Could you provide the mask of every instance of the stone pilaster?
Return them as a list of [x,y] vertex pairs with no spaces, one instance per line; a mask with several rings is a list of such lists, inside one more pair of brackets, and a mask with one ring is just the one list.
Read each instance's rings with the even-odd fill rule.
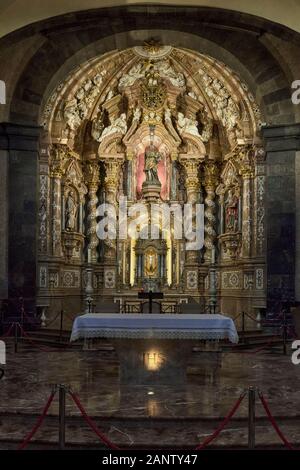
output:
[[[295,181],[295,161],[296,153],[300,148],[300,124],[291,124],[293,125],[267,127],[263,128],[263,135],[267,154],[266,161],[267,172],[266,181],[266,216],[267,238],[267,292],[268,308],[273,310],[276,306],[280,304],[279,300],[293,301],[295,294],[295,279],[300,279],[300,249],[296,253],[295,245],[299,243],[299,230],[296,231],[296,227],[300,227],[300,207],[299,202],[296,198],[295,188],[299,182]],[[298,286],[296,299],[300,301],[300,294]]]
[[61,196],[61,185],[62,171],[61,162],[58,160],[53,160],[51,169],[52,189],[52,252],[53,256],[57,257],[61,257],[62,253],[62,241],[61,237],[62,229],[62,218],[61,209],[62,203]]
[[265,240],[266,236],[265,229],[265,185],[266,181],[265,168],[265,153],[264,149],[260,148],[256,150],[255,165],[254,190],[253,222],[253,249],[255,257],[265,257]]
[[8,164],[7,173],[7,195],[9,203],[8,211],[9,221],[7,228],[7,280],[7,294],[9,305],[9,313],[17,315],[23,302],[27,314],[34,313],[36,305],[37,254],[37,222],[38,207],[37,203],[38,183],[38,158],[39,152],[38,147],[40,132],[40,128],[35,126],[20,125],[3,122],[0,126],[0,151],[6,155]]
[[251,255],[251,244],[252,240],[251,233],[252,228],[251,211],[251,180],[253,176],[252,170],[250,166],[244,166],[241,170],[242,180],[243,178],[242,197],[242,251],[241,253],[243,258],[249,258]]
[[39,209],[38,214],[39,218],[38,237],[38,248],[39,252],[42,256],[48,254],[50,234],[49,220],[50,220],[49,214],[50,212],[50,184],[49,169],[48,162],[40,162],[39,175]]

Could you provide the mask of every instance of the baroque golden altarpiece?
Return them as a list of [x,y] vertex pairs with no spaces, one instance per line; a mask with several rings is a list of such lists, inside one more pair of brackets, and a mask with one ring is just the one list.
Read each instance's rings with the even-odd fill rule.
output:
[[[265,156],[260,137],[260,111],[246,84],[226,65],[208,56],[186,49],[149,45],[114,51],[84,64],[59,85],[45,105],[41,119],[44,129],[40,155],[39,258],[39,303],[55,310],[61,308],[77,313],[84,308],[88,271],[92,277],[91,293],[96,306],[99,299],[121,300],[122,304],[133,302],[142,287],[164,291],[164,303],[172,308],[191,297],[201,304],[202,312],[206,311],[212,296],[217,300],[219,311],[234,315],[242,309],[251,311],[265,307],[265,235],[264,218]],[[187,202],[204,204],[205,225],[204,246],[200,251],[186,251],[184,240],[175,240],[172,229],[159,240],[122,239],[100,240],[97,235],[98,205],[106,201],[117,208],[122,195],[127,197],[129,207],[135,202],[177,203],[181,205]]]

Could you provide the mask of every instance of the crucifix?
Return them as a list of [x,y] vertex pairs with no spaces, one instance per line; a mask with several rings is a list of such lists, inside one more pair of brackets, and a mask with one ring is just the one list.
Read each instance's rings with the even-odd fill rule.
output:
[[152,305],[153,299],[162,299],[164,298],[164,294],[162,293],[154,292],[150,290],[149,292],[139,292],[138,294],[138,298],[141,299],[148,299],[149,301],[149,313],[152,313]]

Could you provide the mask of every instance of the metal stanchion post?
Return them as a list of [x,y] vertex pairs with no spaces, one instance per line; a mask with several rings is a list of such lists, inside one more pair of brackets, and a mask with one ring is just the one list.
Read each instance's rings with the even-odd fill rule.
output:
[[60,316],[60,337],[59,335],[60,342],[62,341],[62,337],[63,325],[63,316],[64,312],[62,308]]
[[248,392],[248,448],[250,449],[254,449],[255,447],[255,401],[256,391],[253,387],[249,387]]
[[242,312],[242,339],[244,343],[245,337],[245,312]]
[[14,352],[17,353],[18,351],[18,325],[19,324],[15,323],[14,340]]
[[284,308],[283,313],[283,328],[282,332],[283,338],[283,354],[286,355],[287,353],[287,325],[286,312]]
[[64,451],[65,447],[65,413],[66,393],[66,389],[64,385],[61,384],[57,387],[59,387],[59,449]]

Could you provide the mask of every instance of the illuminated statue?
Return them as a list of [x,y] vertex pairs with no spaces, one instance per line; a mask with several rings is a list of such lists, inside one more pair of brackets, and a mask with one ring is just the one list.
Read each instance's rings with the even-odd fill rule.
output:
[[157,255],[156,251],[152,248],[151,248],[147,250],[145,254],[146,259],[145,268],[146,275],[151,276],[152,276],[155,274],[156,274],[158,263]]
[[154,182],[159,183],[159,180],[157,171],[157,167],[159,162],[162,158],[162,155],[153,147],[151,147],[145,151],[145,166],[144,171],[146,175],[146,182]]

